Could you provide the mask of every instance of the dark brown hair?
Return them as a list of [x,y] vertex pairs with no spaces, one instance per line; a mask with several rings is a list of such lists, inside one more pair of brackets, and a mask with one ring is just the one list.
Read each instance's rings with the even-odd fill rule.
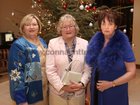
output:
[[102,9],[98,16],[98,24],[100,28],[101,26],[101,22],[106,20],[104,19],[107,18],[109,22],[111,22],[116,23],[114,24],[118,26],[116,27],[119,27],[121,23],[121,14],[117,11],[110,9],[104,9],[103,11]]

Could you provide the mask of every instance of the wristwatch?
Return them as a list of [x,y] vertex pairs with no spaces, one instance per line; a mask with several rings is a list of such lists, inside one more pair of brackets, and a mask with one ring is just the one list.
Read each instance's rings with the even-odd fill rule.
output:
[[81,83],[83,87],[85,87],[84,83],[80,81],[77,83]]

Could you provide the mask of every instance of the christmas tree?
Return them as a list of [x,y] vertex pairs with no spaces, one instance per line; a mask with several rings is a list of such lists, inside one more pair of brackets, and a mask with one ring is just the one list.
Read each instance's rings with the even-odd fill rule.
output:
[[97,16],[98,12],[96,7],[96,3],[92,1],[92,2],[88,0],[33,0],[33,8],[34,8],[38,10],[38,15],[43,23],[44,27],[43,28],[43,32],[44,36],[43,37],[48,41],[50,38],[55,37],[57,36],[56,27],[58,21],[60,17],[61,16],[66,13],[68,13],[74,16],[75,17],[80,29],[80,31],[78,35],[79,36],[85,39],[89,40],[94,33],[98,30],[97,22]]
[[[78,36],[83,38],[87,40],[91,40],[90,39],[99,29],[97,23],[97,19],[99,12],[103,9],[108,8],[107,6],[103,6],[97,7],[97,5],[95,2],[95,0],[32,0],[33,3],[32,8],[34,8],[37,12],[37,14],[40,18],[43,24],[43,28],[42,33],[43,37],[47,42],[52,38],[57,36],[56,26],[59,19],[63,14],[68,13],[74,16],[75,17],[80,29]],[[122,9],[130,8],[133,6],[129,6],[121,7],[115,6],[117,7],[111,7],[115,10],[116,9],[120,14]]]

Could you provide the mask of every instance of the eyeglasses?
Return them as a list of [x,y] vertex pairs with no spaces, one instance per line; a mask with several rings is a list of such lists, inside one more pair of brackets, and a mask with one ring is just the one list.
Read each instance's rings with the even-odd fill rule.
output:
[[73,25],[69,25],[71,26],[63,26],[62,29],[67,30],[68,29],[72,29],[76,27]]

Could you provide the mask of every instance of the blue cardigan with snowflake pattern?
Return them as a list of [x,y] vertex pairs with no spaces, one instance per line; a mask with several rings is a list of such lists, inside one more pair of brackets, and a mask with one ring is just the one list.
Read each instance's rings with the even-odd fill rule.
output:
[[[9,52],[8,65],[8,72],[10,79],[9,77],[10,85],[10,90],[11,98],[15,101],[17,105],[21,103],[27,102],[30,104],[34,103],[43,99],[42,84],[42,79],[40,61],[39,54],[37,50],[37,47],[33,44],[27,41],[25,38],[21,37],[20,37],[12,44]],[[45,42],[42,38],[39,37],[40,41],[45,48],[47,48],[47,46]]]

